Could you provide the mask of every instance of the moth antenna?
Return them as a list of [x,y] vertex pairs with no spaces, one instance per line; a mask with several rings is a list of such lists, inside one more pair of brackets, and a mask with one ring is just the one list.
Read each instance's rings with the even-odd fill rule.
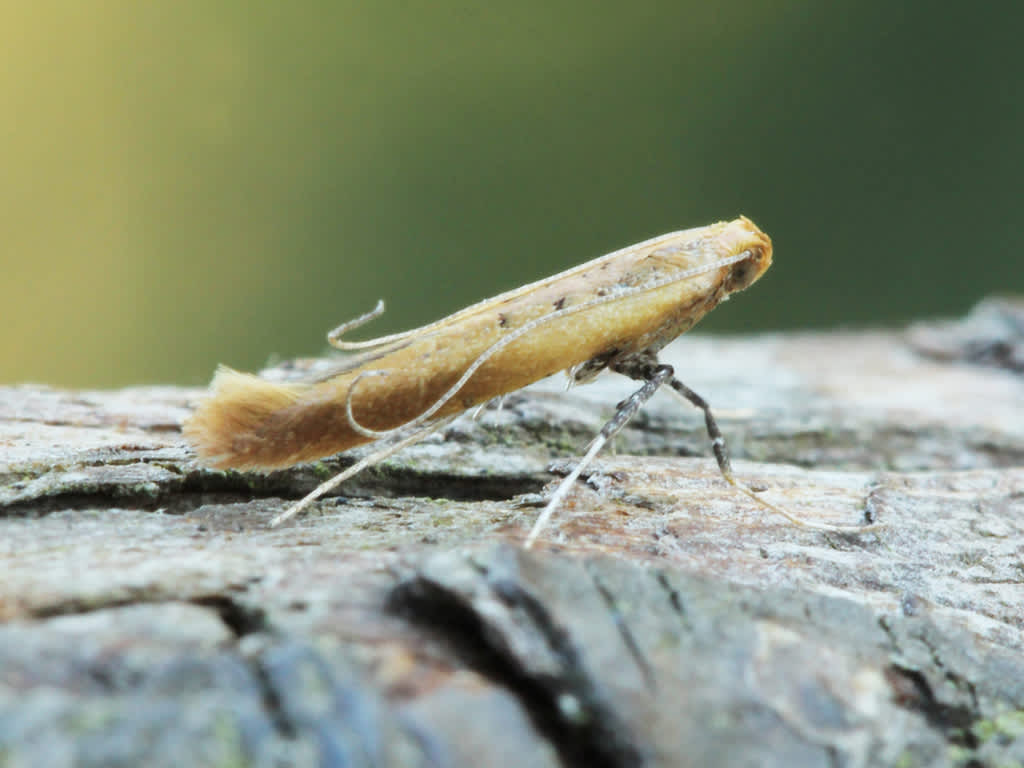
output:
[[346,322],[331,331],[327,336],[328,343],[340,350],[346,351],[366,349],[375,349],[396,342],[405,341],[419,333],[421,329],[416,329],[388,335],[364,341],[352,342],[342,340],[341,336],[364,325],[383,314],[385,310],[385,303],[383,299],[379,299],[373,310]]
[[826,532],[840,533],[844,534],[869,532],[885,526],[881,523],[854,526],[823,523],[802,518],[790,512],[782,506],[773,504],[760,497],[749,487],[735,477],[725,445],[724,437],[717,425],[707,401],[676,378],[671,378],[669,392],[682,401],[701,410],[704,414],[707,431],[712,440],[712,447],[720,473],[725,480],[735,489],[755,501],[763,507],[783,517],[798,527]]
[[384,370],[372,370],[359,373],[348,388],[345,405],[347,421],[354,431],[368,437],[375,438],[383,437],[404,429],[414,424],[414,420],[395,428],[384,430],[374,430],[359,424],[354,415],[352,405],[353,396],[356,386],[363,378],[371,376],[385,376],[389,373]]
[[724,479],[736,490],[752,499],[765,508],[783,517],[791,523],[802,528],[826,532],[845,534],[857,534],[875,531],[885,527],[884,523],[870,523],[863,525],[847,525],[824,523],[800,517],[790,512],[784,507],[769,502],[758,496],[751,488],[735,478],[731,472],[723,475]]
[[[352,396],[358,377],[349,389],[347,407],[347,418],[353,429],[363,435],[378,438],[385,437],[398,431],[426,423],[457,394],[484,363],[504,348],[546,323],[599,306],[670,285],[750,258],[751,252],[747,250],[735,255],[683,271],[649,285],[636,288],[616,294],[602,297],[555,311],[531,321],[500,339],[479,355],[458,380],[425,411],[415,418],[397,427],[385,430],[373,430],[358,423],[350,407]],[[391,341],[393,337],[383,337],[379,342]]]
[[296,515],[326,493],[332,490],[343,482],[367,468],[382,461],[401,450],[420,441],[434,432],[445,427],[456,418],[457,414],[439,420],[397,442],[367,456],[320,485],[310,493],[271,520],[268,527],[276,527]]
[[327,338],[328,343],[340,350],[354,350],[375,347],[387,342],[388,337],[359,342],[347,342],[342,340],[341,336],[368,323],[383,314],[385,310],[385,303],[383,299],[379,299],[374,309],[357,317],[347,321],[328,333]]

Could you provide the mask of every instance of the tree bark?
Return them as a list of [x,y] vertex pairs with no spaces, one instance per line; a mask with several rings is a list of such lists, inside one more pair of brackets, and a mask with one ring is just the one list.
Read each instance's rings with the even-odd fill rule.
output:
[[473,419],[467,417],[357,477],[283,528],[268,529],[268,520],[364,451],[266,475],[199,468],[180,436],[180,425],[200,391],[166,387],[78,393],[28,385],[0,391],[0,765],[322,765],[409,766],[1004,765],[1024,762],[1024,303],[987,301],[961,322],[915,326],[900,332],[829,332],[681,338],[662,356],[685,382],[711,402],[743,482],[807,521],[851,525],[874,519],[880,527],[855,535],[801,529],[736,492],[717,474],[700,414],[659,393],[583,476],[533,551],[520,546],[553,486],[636,383],[609,375],[565,393],[561,381],[543,381]]

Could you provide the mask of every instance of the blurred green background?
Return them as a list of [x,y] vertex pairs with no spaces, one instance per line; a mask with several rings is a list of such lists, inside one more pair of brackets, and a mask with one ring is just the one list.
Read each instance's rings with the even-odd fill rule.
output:
[[0,383],[31,381],[77,387],[151,383],[205,384],[218,361],[253,370],[271,359],[320,353],[326,331],[386,297],[390,311],[361,337],[422,325],[477,300],[655,234],[747,214],[774,238],[776,263],[763,282],[710,316],[701,327],[721,331],[900,324],[915,318],[962,313],[983,295],[1024,291],[1024,264],[1018,243],[1024,146],[1024,67],[1019,49],[1024,3],[634,1],[630,2],[243,2],[98,0],[0,4],[0,298],[5,318],[0,335]]

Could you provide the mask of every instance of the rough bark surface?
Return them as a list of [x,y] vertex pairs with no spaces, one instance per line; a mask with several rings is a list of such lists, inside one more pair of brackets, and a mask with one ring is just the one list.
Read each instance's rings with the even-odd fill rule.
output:
[[178,431],[199,390],[144,388],[107,392],[69,392],[28,385],[0,390],[0,766],[267,765],[409,766],[1024,765],[1024,305],[988,301],[964,321],[893,332],[779,334],[734,338],[684,337],[663,354],[680,378],[712,402],[742,479],[806,519],[851,524],[871,518],[883,526],[861,535],[832,535],[796,527],[731,490],[716,473],[700,415],[659,394],[586,474],[534,551],[519,548],[546,494],[635,383],[610,376],[564,393],[560,382],[543,382],[368,471],[282,529],[265,527],[272,516],[353,458],[346,456],[267,475],[197,468]]

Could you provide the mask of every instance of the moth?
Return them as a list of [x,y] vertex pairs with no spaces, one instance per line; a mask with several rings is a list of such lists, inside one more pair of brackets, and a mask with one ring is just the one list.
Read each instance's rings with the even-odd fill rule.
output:
[[345,342],[341,336],[381,314],[384,305],[335,329],[327,337],[332,346],[354,353],[326,374],[307,381],[280,383],[221,367],[214,376],[210,393],[184,425],[184,433],[203,463],[218,468],[265,469],[286,467],[327,456],[376,440],[392,441],[326,482],[272,521],[277,526],[353,475],[439,429],[460,414],[565,369],[572,384],[584,384],[606,369],[643,383],[598,433],[571,473],[560,483],[524,543],[530,547],[586,466],[663,384],[702,411],[719,469],[728,483],[764,506],[803,526],[835,531],[848,528],[801,520],[761,498],[734,477],[724,440],[707,402],[675,377],[672,367],[658,362],[658,352],[731,295],[754,284],[773,263],[770,238],[744,216],[733,220],[657,236],[470,306],[428,326],[361,342]]

